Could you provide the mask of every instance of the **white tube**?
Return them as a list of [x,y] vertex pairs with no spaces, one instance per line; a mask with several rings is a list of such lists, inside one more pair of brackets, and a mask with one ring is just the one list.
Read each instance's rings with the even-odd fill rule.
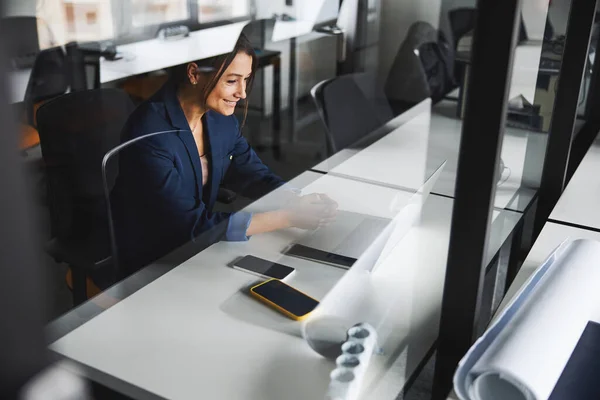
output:
[[600,282],[600,243],[590,240],[578,240],[561,245],[532,276],[519,293],[496,321],[474,345],[460,363],[454,379],[456,393],[463,400],[492,400],[501,399],[544,400],[549,397],[588,322],[600,320],[600,292],[597,287]]

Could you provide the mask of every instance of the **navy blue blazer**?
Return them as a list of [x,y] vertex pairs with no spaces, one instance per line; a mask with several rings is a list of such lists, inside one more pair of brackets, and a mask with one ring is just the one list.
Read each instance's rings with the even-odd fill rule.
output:
[[284,181],[269,170],[241,135],[236,116],[225,116],[210,110],[202,117],[209,160],[209,177],[204,188],[202,184],[202,168],[196,144],[176,95],[176,85],[169,81],[154,95],[138,107],[129,118],[122,133],[122,142],[153,132],[172,130],[180,130],[174,133],[166,133],[141,140],[121,152],[119,156],[119,173],[111,196],[115,218],[115,227],[121,272],[129,274],[163,256],[179,246],[198,238],[201,234],[206,246],[220,240],[247,240],[246,231],[252,215],[244,212],[235,213],[213,212],[218,190],[221,184],[247,197],[258,198],[283,185]]

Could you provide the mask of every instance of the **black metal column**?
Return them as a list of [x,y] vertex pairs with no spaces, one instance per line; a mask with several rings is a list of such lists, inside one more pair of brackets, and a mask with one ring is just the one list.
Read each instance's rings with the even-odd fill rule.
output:
[[290,38],[290,53],[289,76],[288,110],[290,121],[290,126],[289,143],[294,143],[296,135],[297,102],[296,95],[297,97],[297,41],[296,37]]
[[273,62],[273,95],[272,107],[273,123],[272,146],[272,151],[275,159],[280,159],[281,155],[281,59],[279,55]]
[[[596,2],[588,0],[572,0],[567,26],[567,30],[558,85],[548,140],[539,193],[539,201],[535,224],[535,235],[537,235],[545,223],[566,185],[567,179],[567,170],[573,137],[574,125],[576,119],[580,89],[587,61],[592,26],[595,12]],[[591,101],[598,101],[592,97]]]
[[473,41],[472,60],[461,140],[446,274],[432,399],[445,400],[452,387],[452,377],[459,361],[474,341],[474,331],[479,318],[481,295],[484,275],[483,262],[487,246],[488,232],[495,194],[497,165],[501,149],[505,124],[508,93],[521,4],[519,0],[496,1],[478,0],[477,5],[478,12]]

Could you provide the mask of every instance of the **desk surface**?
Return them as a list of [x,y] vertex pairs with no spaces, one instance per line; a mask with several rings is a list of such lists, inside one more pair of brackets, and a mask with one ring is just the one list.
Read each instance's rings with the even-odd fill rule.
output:
[[[600,233],[549,222],[546,223],[523,264],[498,308],[493,318],[497,318],[510,302],[525,283],[540,265],[544,262],[548,255],[566,239],[572,240],[581,238],[586,239],[600,240]],[[458,400],[457,396],[453,391],[447,400]]]
[[[281,316],[245,295],[242,291],[254,280],[248,275],[227,267],[237,256],[252,254],[275,261],[280,260],[298,269],[290,284],[319,299],[336,283],[345,271],[308,261],[280,256],[281,250],[301,234],[296,230],[256,236],[246,243],[217,243],[55,342],[52,349],[99,372],[109,381],[115,377],[129,384],[130,395],[146,398],[136,388],[170,399],[195,398],[200,392],[203,398],[228,399],[310,399],[323,397],[333,365],[313,352],[300,336],[300,325]],[[384,398],[395,398],[407,377],[422,359],[435,339],[442,289],[452,201],[432,195],[428,201],[423,221],[411,231],[394,254],[401,254],[402,278],[397,285],[404,295],[398,306],[401,310],[395,334],[399,343],[406,341],[402,350],[374,360],[368,391]],[[297,186],[311,180],[305,191],[330,189],[340,201],[340,208],[361,207],[355,199],[356,188],[366,184],[307,172],[291,183]],[[398,192],[381,187],[372,199],[380,199]],[[364,211],[382,213],[380,204]]]
[[100,66],[100,79],[102,83],[109,82],[140,74],[163,69],[176,65],[220,55],[231,51],[244,27],[248,21],[235,23],[191,32],[189,37],[176,40],[168,40],[152,39],[119,46],[117,50],[124,55],[122,59],[114,61],[102,60]]
[[[410,110],[411,118],[407,119],[403,113],[386,124],[390,133],[363,149],[345,149],[312,168],[322,173],[334,173],[389,185],[412,188],[417,187],[424,176],[428,176],[446,159],[447,163],[438,182],[432,192],[453,198],[456,178],[460,139],[462,131],[462,121],[454,116],[455,102],[445,100],[432,107],[424,102]],[[525,161],[528,140],[544,140],[539,133],[507,127],[503,142],[502,157],[505,164],[510,170],[510,176],[497,188],[495,206],[500,209],[508,207],[513,208],[517,200],[522,204],[527,204],[527,199],[531,199],[534,192],[521,187],[521,182]],[[523,209],[516,206],[517,211]]]
[[[256,236],[243,243],[217,243],[173,269],[165,268],[162,276],[150,283],[146,282],[139,290],[99,315],[86,315],[90,308],[89,302],[54,322],[50,331],[62,331],[51,346],[53,350],[82,364],[92,378],[136,398],[153,398],[157,396],[173,399],[197,398],[232,399],[310,399],[323,397],[333,364],[314,353],[301,337],[299,324],[279,315],[248,297],[243,291],[255,279],[228,266],[236,257],[251,254],[295,267],[298,271],[289,283],[320,300],[345,271],[308,261],[282,256],[280,251],[303,233],[296,229]],[[374,358],[365,389],[369,394],[363,398],[394,399],[436,339],[444,278],[452,205],[452,199],[431,195],[426,202],[421,220],[398,245],[388,260],[402,296],[395,305],[394,334],[388,343],[389,353]],[[384,187],[369,187],[366,183],[308,172],[290,182],[305,192],[316,191],[330,193],[343,209],[381,216],[390,216],[386,203],[400,192]],[[510,232],[500,213],[494,213],[502,232],[497,240],[504,240]],[[111,289],[112,294],[139,284],[126,281]],[[261,201],[249,207],[261,210]],[[365,198],[357,199],[355,193],[365,193]]]
[[572,240],[582,238],[587,239],[600,240],[600,233],[598,232],[572,227],[556,223],[550,222],[546,223],[514,280],[506,294],[496,313],[496,317],[504,309],[535,270],[544,262],[548,255],[566,239]]
[[600,213],[598,205],[598,200],[600,197],[600,182],[597,178],[600,167],[600,135],[594,141],[575,172],[561,196],[550,216],[550,220],[565,222],[595,229],[600,229]]

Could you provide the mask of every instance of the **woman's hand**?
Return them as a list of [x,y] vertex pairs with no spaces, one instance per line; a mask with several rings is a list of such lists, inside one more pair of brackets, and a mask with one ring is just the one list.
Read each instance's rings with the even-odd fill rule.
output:
[[325,194],[308,194],[310,195],[299,196],[290,200],[286,205],[283,210],[288,220],[289,225],[295,227],[303,229],[315,229],[327,225],[335,220],[338,204]]
[[336,202],[324,194],[312,194],[303,196],[292,195],[281,209],[277,210],[254,214],[245,235],[249,236],[291,227],[295,227],[303,229],[315,229],[328,224],[334,221],[338,206]]

